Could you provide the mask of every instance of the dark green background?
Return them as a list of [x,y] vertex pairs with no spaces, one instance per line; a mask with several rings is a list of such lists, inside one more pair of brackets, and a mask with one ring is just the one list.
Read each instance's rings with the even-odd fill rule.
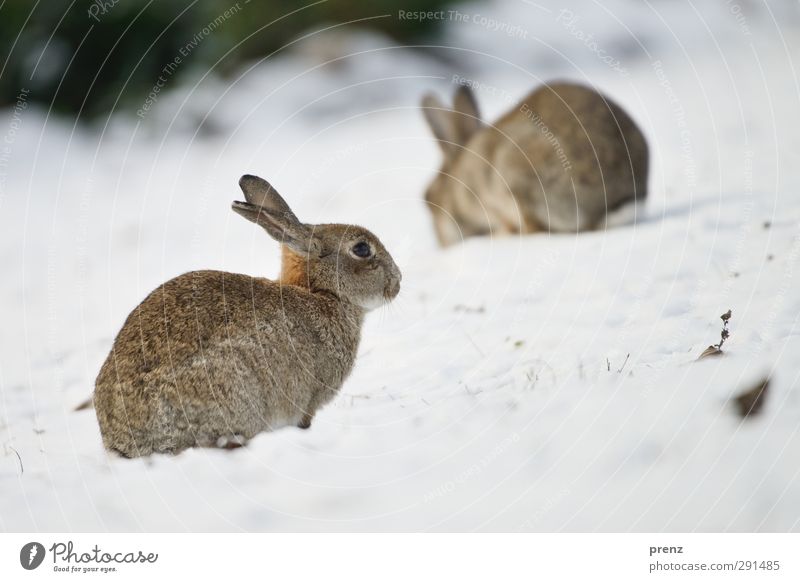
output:
[[[0,107],[13,104],[21,88],[31,89],[29,99],[43,104],[59,113],[89,117],[107,114],[113,109],[129,111],[149,93],[165,65],[173,61],[182,47],[211,22],[235,4],[235,0],[170,1],[166,0],[118,0],[112,7],[110,0],[105,14],[100,10],[95,21],[87,12],[95,2],[88,0],[42,0],[37,4],[32,0],[5,0],[0,9],[0,63],[5,63],[0,79]],[[229,73],[244,62],[272,53],[303,32],[313,28],[383,14],[392,16],[368,21],[357,25],[381,30],[400,42],[420,40],[433,34],[438,20],[398,20],[398,10],[436,10],[451,0],[329,0],[301,10],[266,28],[261,29],[273,20],[304,6],[305,2],[266,0],[240,1],[241,9],[205,38],[175,72],[170,81],[194,70],[206,71],[221,57],[236,46],[216,69],[222,74]],[[256,33],[237,47],[239,42]]]

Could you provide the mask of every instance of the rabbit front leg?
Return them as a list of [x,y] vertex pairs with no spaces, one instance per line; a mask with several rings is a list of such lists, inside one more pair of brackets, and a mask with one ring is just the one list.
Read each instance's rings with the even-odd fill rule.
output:
[[317,410],[333,398],[336,394],[339,391],[326,386],[322,386],[313,394],[306,407],[303,409],[301,418],[297,425],[298,428],[305,429],[309,428]]
[[309,429],[317,409],[320,405],[318,394],[316,392],[309,402],[303,410],[301,418],[297,425],[297,427],[304,430]]

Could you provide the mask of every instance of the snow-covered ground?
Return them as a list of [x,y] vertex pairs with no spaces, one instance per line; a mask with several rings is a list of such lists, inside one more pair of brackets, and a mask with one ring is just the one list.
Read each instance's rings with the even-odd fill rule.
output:
[[[232,82],[209,75],[165,92],[143,120],[129,113],[91,127],[73,127],[38,107],[2,112],[4,163],[0,164],[0,206],[2,329],[0,336],[0,530],[210,531],[231,530],[800,531],[800,284],[800,85],[792,58],[800,48],[800,15],[790,2],[628,2],[578,3],[561,13],[562,2],[507,1],[458,7],[468,18],[450,20],[434,57],[346,27],[302,40],[293,51],[245,69]],[[336,401],[320,412],[311,431],[288,429],[261,435],[240,451],[192,450],[179,456],[127,461],[105,455],[93,412],[71,412],[91,391],[96,374],[126,314],[160,281],[199,267],[273,276],[278,268],[277,244],[228,209],[244,172],[258,173],[273,182],[305,221],[357,221],[380,235],[404,272],[404,290],[392,306],[369,316],[355,370]],[[478,98],[491,119],[542,80],[571,77],[595,85],[626,107],[645,130],[652,150],[651,192],[644,221],[606,233],[471,240],[451,250],[438,250],[421,195],[440,158],[416,105],[424,91],[453,92],[453,75],[479,83]],[[769,373],[770,395],[762,415],[741,422],[730,399]],[[726,357],[694,362],[699,352],[719,339],[721,313],[733,309]],[[494,31],[481,17],[510,24]]]

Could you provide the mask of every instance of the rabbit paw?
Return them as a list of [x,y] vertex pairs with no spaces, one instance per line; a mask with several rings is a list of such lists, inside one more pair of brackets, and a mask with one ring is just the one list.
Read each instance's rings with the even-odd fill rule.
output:
[[217,439],[216,444],[218,448],[230,450],[231,449],[241,448],[247,444],[247,440],[242,435],[236,434],[231,435],[222,436]]

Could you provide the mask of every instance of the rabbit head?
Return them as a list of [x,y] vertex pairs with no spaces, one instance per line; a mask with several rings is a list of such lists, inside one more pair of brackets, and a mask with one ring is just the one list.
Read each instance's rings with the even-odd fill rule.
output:
[[453,196],[454,166],[466,149],[467,142],[483,128],[477,103],[473,93],[467,85],[461,85],[456,92],[452,109],[446,106],[434,95],[428,94],[423,97],[421,105],[426,120],[441,150],[443,158],[440,168],[425,192],[425,199],[433,216],[435,226],[440,243],[447,245],[464,236],[461,232],[449,232],[458,228],[454,219],[456,202]]
[[285,201],[267,181],[255,176],[244,175],[239,182],[247,202],[235,201],[232,206],[234,211],[265,229],[270,236],[283,245],[281,283],[301,286],[316,292],[329,292],[368,311],[378,307],[395,298],[400,291],[401,272],[379,239],[367,229],[355,225],[331,224],[310,225],[300,222]]

